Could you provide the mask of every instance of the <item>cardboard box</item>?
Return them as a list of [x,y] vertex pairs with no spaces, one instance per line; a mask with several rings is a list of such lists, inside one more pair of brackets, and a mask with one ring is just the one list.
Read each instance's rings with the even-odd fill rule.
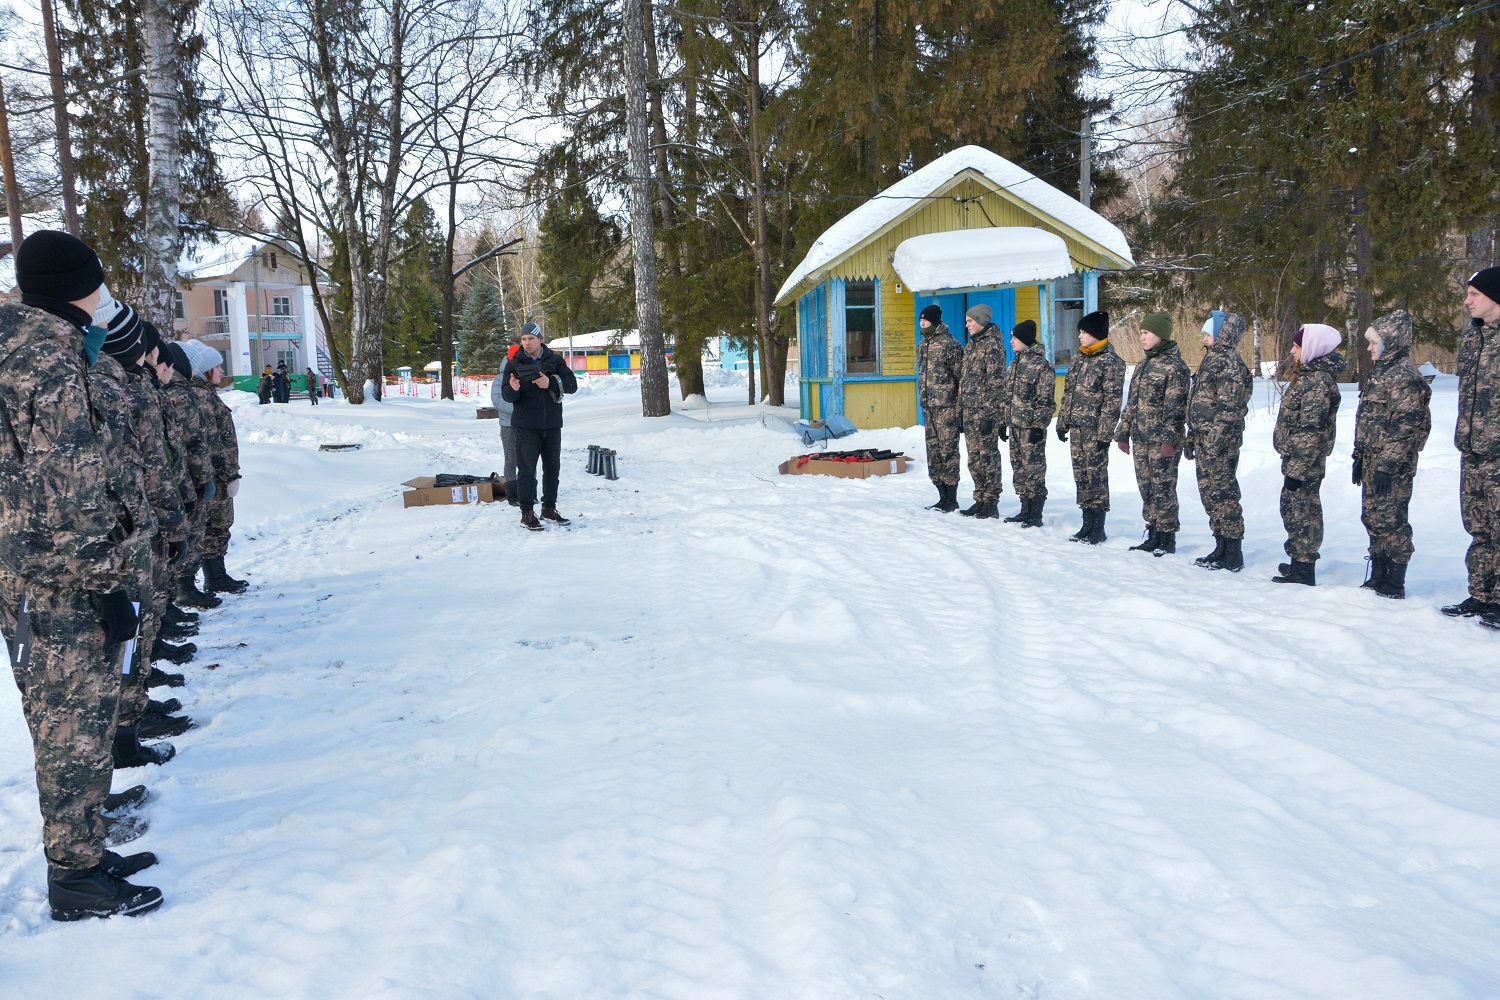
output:
[[404,507],[465,504],[496,501],[504,499],[503,485],[497,497],[493,482],[487,480],[479,483],[449,487],[439,487],[435,485],[435,477],[420,477],[401,484],[411,488],[403,494]]
[[493,407],[478,407],[476,410],[476,419],[483,420],[487,420],[498,419],[498,410]]
[[899,456],[893,459],[853,463],[812,459],[799,467],[795,458],[780,464],[779,470],[782,475],[823,475],[851,479],[864,479],[876,476],[905,473],[908,469],[906,456]]

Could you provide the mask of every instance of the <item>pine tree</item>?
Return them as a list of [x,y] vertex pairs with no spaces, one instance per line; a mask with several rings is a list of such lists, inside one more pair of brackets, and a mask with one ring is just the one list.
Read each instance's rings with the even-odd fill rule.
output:
[[418,371],[438,356],[441,313],[441,270],[443,262],[444,240],[433,209],[424,200],[413,203],[403,223],[391,278],[391,318],[384,344],[386,370],[406,365]]
[[465,372],[499,373],[506,359],[506,352],[513,341],[499,286],[494,277],[483,268],[476,268],[465,293],[458,334],[458,356],[461,369]]

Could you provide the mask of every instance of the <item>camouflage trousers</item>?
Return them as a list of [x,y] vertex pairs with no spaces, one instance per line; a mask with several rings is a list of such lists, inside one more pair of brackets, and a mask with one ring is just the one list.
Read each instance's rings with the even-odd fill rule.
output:
[[1287,554],[1294,561],[1311,563],[1318,559],[1324,532],[1324,522],[1320,493],[1322,478],[1303,480],[1299,489],[1291,490],[1283,485],[1280,501],[1280,512],[1288,537],[1284,547]]
[[1018,497],[1044,501],[1048,494],[1046,483],[1046,438],[1044,433],[1042,441],[1034,444],[1029,441],[1030,428],[1011,425],[1009,429],[1009,449],[1015,491]]
[[1242,439],[1242,434],[1226,434],[1209,437],[1202,446],[1196,449],[1196,474],[1200,498],[1208,516],[1211,530],[1216,538],[1242,539],[1246,533],[1241,500],[1241,490],[1237,477],[1237,469]]
[[1470,594],[1477,599],[1492,603],[1500,603],[1500,456],[1479,456],[1463,454],[1461,458],[1461,476],[1460,491],[1463,526],[1473,538],[1466,556]]
[[1087,510],[1109,510],[1109,452],[1112,442],[1108,437],[1100,438],[1088,436],[1086,432],[1074,428],[1070,433],[1070,447],[1073,473],[1076,489],[1078,507]]
[[1147,525],[1161,532],[1176,533],[1180,528],[1177,486],[1180,456],[1180,449],[1165,457],[1160,454],[1160,446],[1132,441],[1132,452],[1138,488],[1142,498],[1142,516]]
[[929,477],[935,485],[956,485],[960,479],[959,432],[959,407],[941,407],[924,410],[926,452]]
[[207,502],[207,510],[203,537],[202,554],[203,559],[221,558],[226,555],[230,539],[230,529],[234,520],[234,499],[228,495],[228,484],[220,482],[215,484],[217,491],[214,498]]
[[139,601],[139,634],[134,657],[129,672],[122,672],[117,712],[119,726],[137,723],[150,702],[145,681],[150,668],[150,651],[162,624],[165,603],[160,599],[158,573],[165,572],[166,546],[159,534],[146,544],[135,544],[126,555],[132,568],[132,582],[126,586],[133,598]]
[[983,503],[995,503],[1003,490],[1003,476],[998,437],[998,420],[988,434],[981,434],[980,429],[982,419],[994,420],[993,417],[981,417],[977,411],[963,411],[963,430],[967,448],[968,469],[974,482],[974,500]]
[[[30,642],[22,663],[12,666],[33,743],[36,781],[43,824],[43,845],[48,862],[63,868],[84,869],[99,864],[105,847],[105,825],[100,813],[113,776],[113,747],[117,702],[120,690],[119,645],[106,646],[103,625],[84,594],[28,594]],[[13,644],[17,631],[20,595],[8,592],[0,600],[0,627]]]
[[183,562],[179,570],[181,576],[196,570],[203,560],[208,518],[209,501],[198,501],[193,512],[185,518],[185,535],[184,542],[186,549]]
[[1408,564],[1414,552],[1413,534],[1409,519],[1409,507],[1413,492],[1415,469],[1392,476],[1390,492],[1383,496],[1377,496],[1374,487],[1375,470],[1372,462],[1364,467],[1362,482],[1361,520],[1369,536],[1369,553],[1372,558],[1384,558],[1398,564]]

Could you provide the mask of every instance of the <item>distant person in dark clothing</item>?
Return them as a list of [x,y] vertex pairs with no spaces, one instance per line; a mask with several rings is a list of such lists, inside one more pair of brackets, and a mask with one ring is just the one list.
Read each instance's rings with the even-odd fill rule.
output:
[[312,405],[318,405],[319,391],[319,382],[317,374],[309,367],[305,373],[305,385]]
[[513,405],[511,425],[516,431],[519,504],[522,510],[521,524],[529,530],[538,531],[543,529],[534,510],[537,498],[536,464],[540,456],[543,468],[541,519],[564,525],[571,523],[556,510],[560,468],[560,444],[563,421],[562,395],[577,392],[576,376],[562,358],[546,346],[541,328],[536,323],[527,323],[522,329],[520,350],[506,362],[501,374],[503,400]]
[[259,381],[258,392],[259,404],[264,405],[270,403],[273,395],[274,382],[271,367],[267,364]]
[[290,387],[287,369],[284,363],[277,366],[272,381],[274,403],[288,403],[290,396]]

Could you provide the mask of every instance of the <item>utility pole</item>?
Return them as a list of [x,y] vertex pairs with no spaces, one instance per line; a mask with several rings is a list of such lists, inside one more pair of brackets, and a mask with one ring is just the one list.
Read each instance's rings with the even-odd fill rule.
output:
[[1091,129],[1092,125],[1090,116],[1084,116],[1080,136],[1080,173],[1079,200],[1085,208],[1091,207],[1092,188],[1091,171]]
[[0,171],[3,171],[3,181],[6,191],[6,205],[11,239],[12,255],[17,252],[24,237],[21,214],[21,207],[12,150],[7,108],[3,85],[0,80]]
[[81,237],[81,224],[78,211],[74,165],[71,150],[70,132],[60,47],[57,35],[55,5],[53,0],[41,0],[41,10],[51,87],[66,230],[76,237]]

